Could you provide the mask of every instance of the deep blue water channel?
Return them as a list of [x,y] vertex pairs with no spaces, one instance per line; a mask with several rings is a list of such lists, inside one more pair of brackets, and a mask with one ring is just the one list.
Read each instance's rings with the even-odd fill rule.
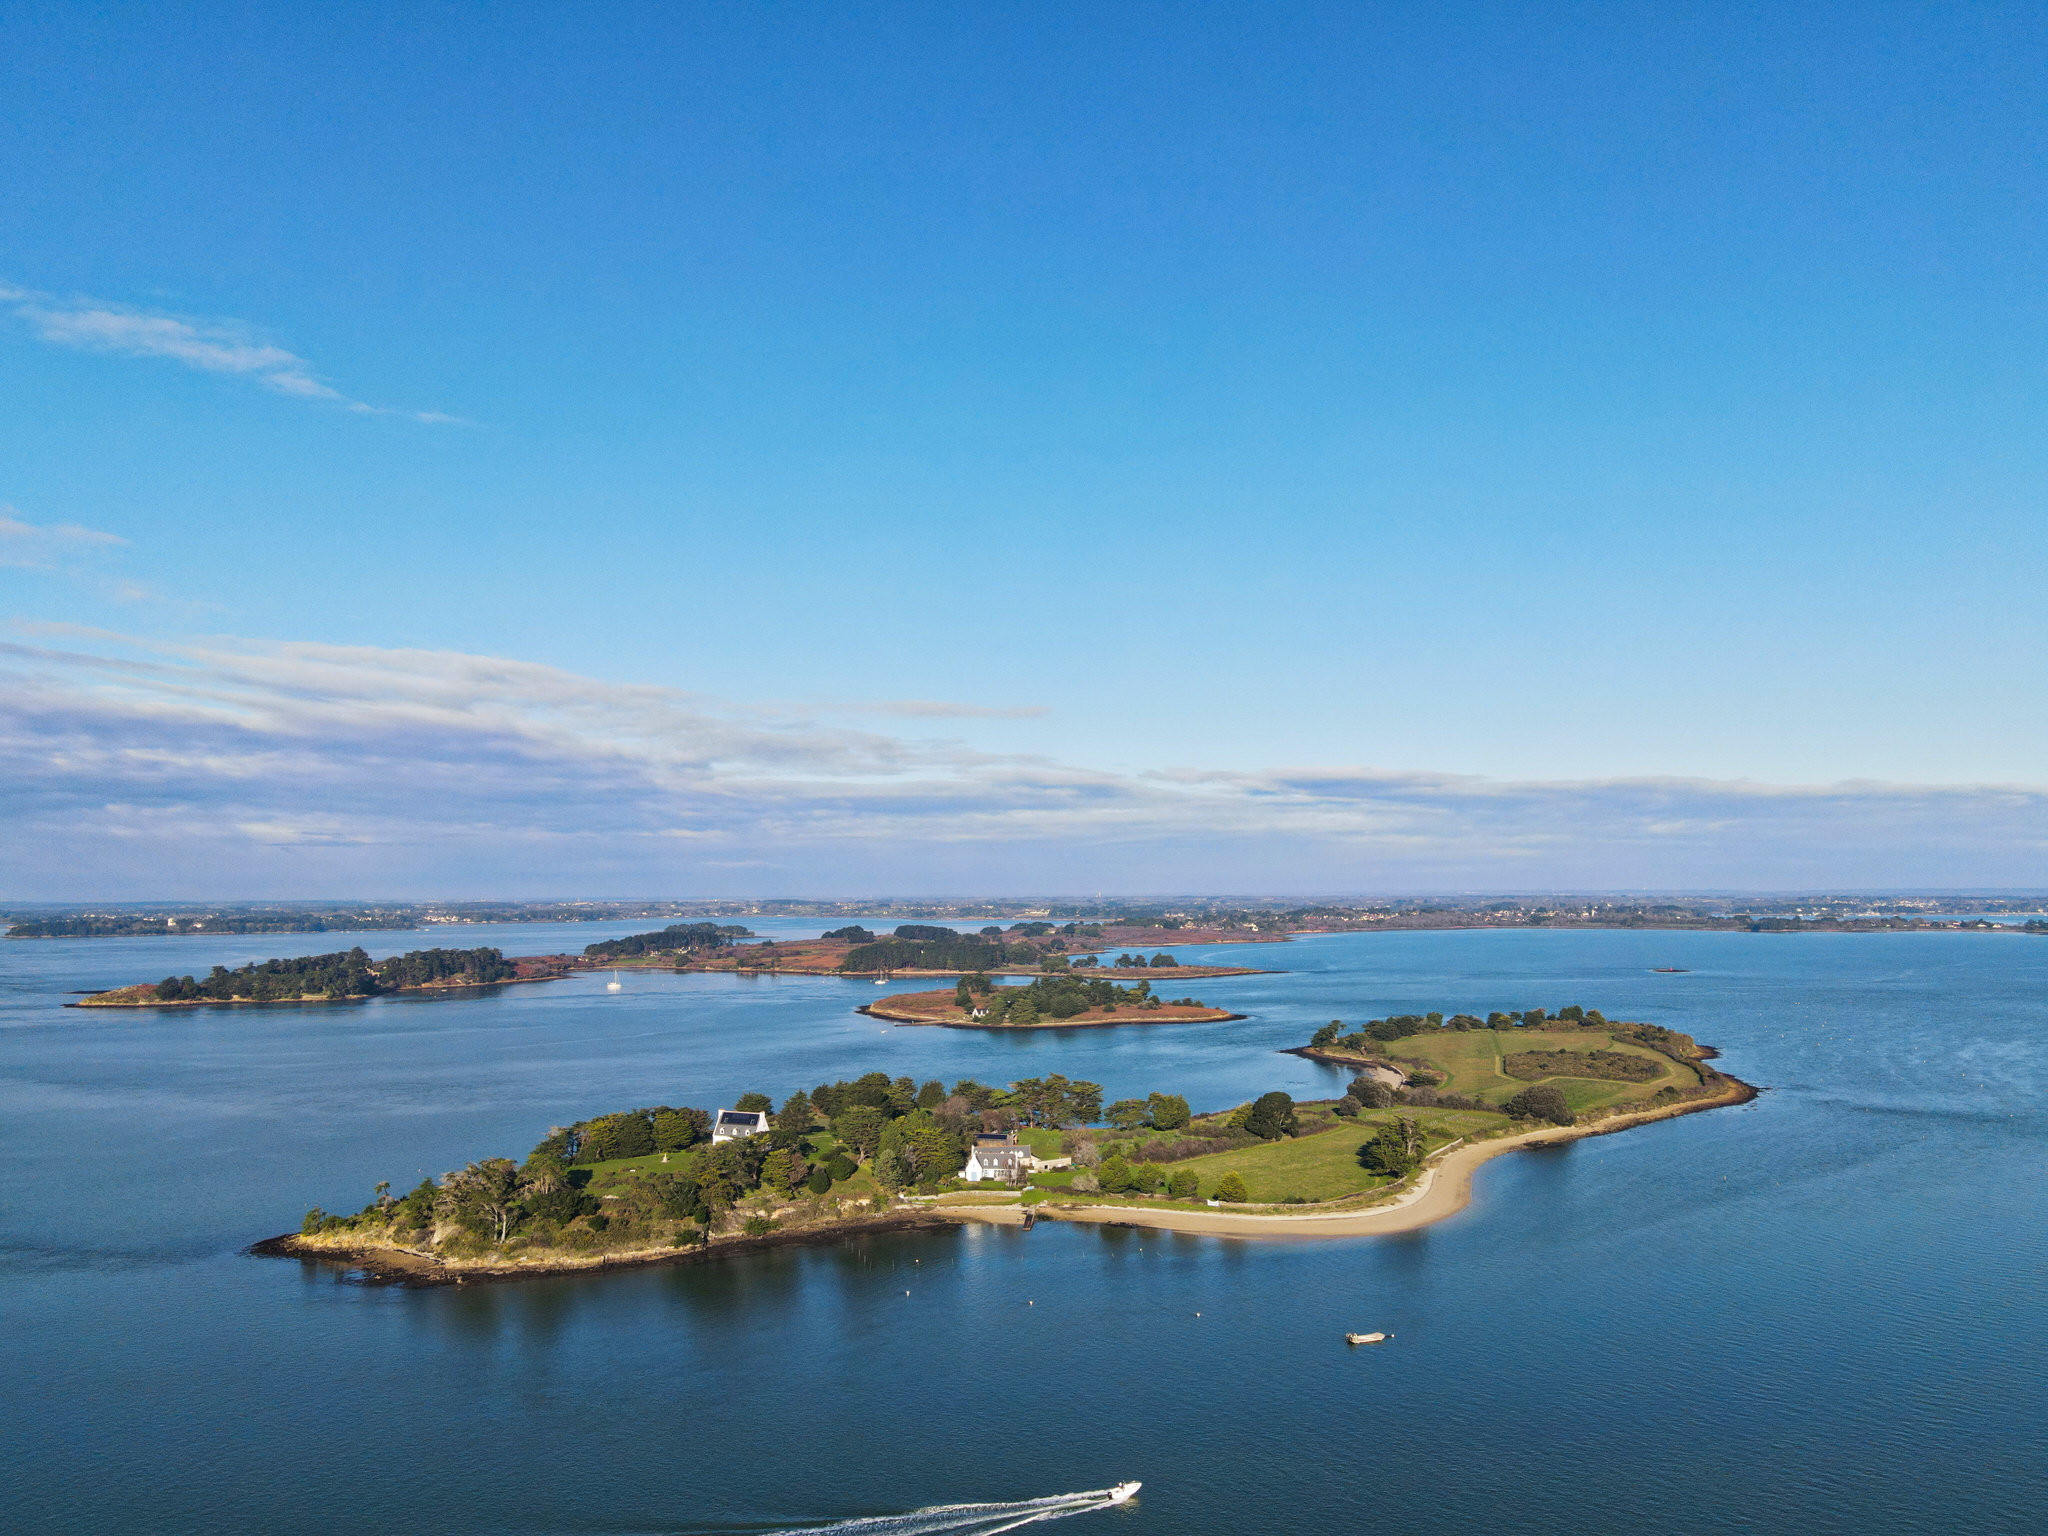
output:
[[[851,982],[630,976],[618,995],[592,976],[459,999],[234,1010],[96,1013],[62,1009],[70,991],[336,945],[333,935],[0,943],[0,1113],[11,1164],[0,1186],[0,1526],[11,1531],[597,1533],[763,1529],[1145,1481],[1135,1505],[1078,1519],[1123,1532],[2037,1532],[2048,1528],[2048,939],[1986,934],[1811,935],[1483,932],[1340,936],[1227,953],[1288,970],[1193,987],[1250,1017],[1239,1024],[994,1035],[883,1027],[850,1011],[880,990]],[[354,1210],[381,1178],[401,1188],[481,1154],[523,1155],[550,1124],[653,1101],[709,1105],[870,1070],[1001,1082],[1054,1070],[1103,1082],[1110,1097],[1173,1089],[1210,1108],[1271,1088],[1328,1094],[1340,1079],[1278,1051],[1327,1018],[1576,1003],[1693,1032],[1766,1093],[1755,1104],[1488,1164],[1466,1214],[1404,1238],[1256,1242],[1064,1226],[907,1236],[614,1276],[432,1291],[372,1287],[240,1250],[320,1205]],[[460,930],[460,941],[536,953],[625,928]],[[1391,1346],[1347,1350],[1346,1328],[1393,1329]],[[361,940],[377,955],[434,941],[400,933]]]

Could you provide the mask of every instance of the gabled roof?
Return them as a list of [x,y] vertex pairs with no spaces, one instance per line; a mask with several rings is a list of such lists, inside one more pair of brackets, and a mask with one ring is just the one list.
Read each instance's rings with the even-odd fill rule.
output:
[[769,1118],[765,1112],[721,1109],[718,1113],[714,1129],[735,1129],[764,1130],[768,1128]]

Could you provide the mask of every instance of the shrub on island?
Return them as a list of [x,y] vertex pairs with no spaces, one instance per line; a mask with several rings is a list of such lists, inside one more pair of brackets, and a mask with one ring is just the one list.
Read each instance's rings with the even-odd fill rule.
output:
[[1390,1107],[1394,1102],[1393,1092],[1389,1085],[1377,1078],[1361,1075],[1352,1082],[1347,1090],[1347,1098],[1363,1109],[1382,1109]]
[[1248,1198],[1247,1188],[1240,1174],[1233,1171],[1225,1174],[1218,1182],[1213,1192],[1213,1199],[1225,1203],[1244,1203]]
[[1405,1177],[1419,1165],[1422,1154],[1422,1136],[1413,1121],[1398,1117],[1382,1126],[1373,1139],[1359,1149],[1359,1162],[1367,1171],[1396,1178]]
[[1262,1140],[1273,1140],[1296,1134],[1298,1127],[1293,1099],[1286,1092],[1274,1091],[1263,1095],[1252,1104],[1243,1122],[1244,1129]]
[[1517,1118],[1546,1120],[1561,1126],[1568,1126],[1574,1123],[1576,1117],[1570,1109],[1561,1090],[1552,1084],[1539,1084],[1519,1091],[1507,1101],[1504,1107],[1507,1113]]

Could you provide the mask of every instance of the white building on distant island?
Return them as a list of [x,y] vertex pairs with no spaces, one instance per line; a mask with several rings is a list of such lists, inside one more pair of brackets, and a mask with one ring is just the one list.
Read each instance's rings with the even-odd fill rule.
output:
[[711,1139],[714,1143],[743,1138],[767,1132],[771,1127],[770,1116],[765,1112],[719,1109],[714,1120]]

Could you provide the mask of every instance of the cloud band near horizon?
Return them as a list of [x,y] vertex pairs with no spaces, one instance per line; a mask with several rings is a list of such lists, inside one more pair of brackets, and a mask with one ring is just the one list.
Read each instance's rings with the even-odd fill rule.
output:
[[10,900],[219,899],[383,892],[440,895],[648,893],[681,896],[1048,891],[1266,890],[1288,894],[1444,889],[1732,889],[2041,886],[2048,859],[2048,790],[2033,786],[1777,785],[1681,778],[1525,781],[1359,767],[1276,768],[1248,773],[1169,765],[1126,774],[832,722],[1030,716],[1037,711],[921,701],[812,708],[737,704],[675,689],[604,682],[529,662],[456,653],[224,640],[172,645],[83,630],[23,635],[0,646],[0,888]]

